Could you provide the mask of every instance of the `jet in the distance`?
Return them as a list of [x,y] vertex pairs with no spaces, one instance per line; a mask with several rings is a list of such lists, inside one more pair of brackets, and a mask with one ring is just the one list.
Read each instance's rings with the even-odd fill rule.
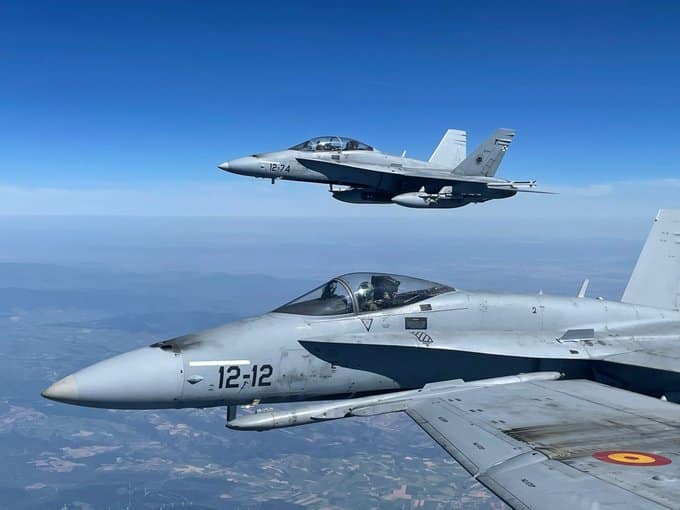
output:
[[335,199],[353,204],[394,204],[414,208],[455,208],[470,204],[511,197],[518,192],[535,192],[535,181],[512,181],[495,177],[498,168],[514,137],[514,130],[499,129],[466,158],[466,131],[448,130],[428,161],[386,154],[369,145],[350,138],[335,136],[326,136],[311,139],[284,150],[257,154],[222,163],[219,169],[247,176],[271,179],[273,184],[278,179],[328,184]]
[[[556,509],[680,508],[680,405],[680,356],[680,210],[661,210],[658,215],[620,302],[586,298],[586,282],[575,297],[471,292],[427,280],[383,273],[354,273],[336,277],[272,312],[209,330],[159,342],[91,365],[54,383],[42,393],[49,399],[84,406],[123,409],[227,407],[227,427],[240,430],[265,430],[349,417],[405,412],[468,471],[514,509]],[[272,409],[237,415],[238,405],[322,400],[282,410]]]

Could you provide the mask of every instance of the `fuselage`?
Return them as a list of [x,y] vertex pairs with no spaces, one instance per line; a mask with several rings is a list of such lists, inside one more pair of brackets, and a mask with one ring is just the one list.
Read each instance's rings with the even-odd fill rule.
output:
[[[540,295],[511,295],[454,291],[402,309],[322,318],[273,313],[227,325],[202,333],[206,347],[198,353],[183,353],[185,373],[211,379],[218,393],[213,395],[197,385],[185,384],[182,396],[183,406],[237,404],[315,399],[421,387],[430,382],[460,378],[470,380],[542,370],[562,370],[567,376],[597,378],[598,366],[587,358],[598,346],[582,347],[583,343],[558,340],[566,331],[611,328],[638,322],[680,322],[680,313],[602,300]],[[232,387],[219,388],[220,367],[192,367],[192,362],[224,358],[227,353],[229,359],[247,361],[251,364],[229,366],[226,370],[234,376]],[[254,366],[271,366],[270,386],[260,386],[242,378],[252,373]],[[647,381],[627,380],[624,374],[619,384],[641,392],[658,391],[660,395],[680,388],[648,388]]]
[[473,180],[465,180],[463,175],[458,175],[460,181],[455,181],[454,168],[444,167],[439,163],[386,154],[358,141],[342,137],[319,137],[285,150],[257,154],[232,160],[219,165],[220,169],[236,174],[259,178],[317,183],[346,187],[342,189],[332,189],[334,198],[341,201],[358,204],[396,204],[408,207],[423,208],[456,208],[470,203],[514,196],[517,190],[510,188],[488,187],[488,183],[499,185],[509,184],[508,180],[478,175]]
[[[599,379],[639,392],[658,395],[680,390],[677,374],[665,373],[646,378],[636,367],[612,366],[593,359],[619,348],[617,342],[631,340],[616,337],[617,328],[653,324],[680,331],[680,312],[589,298],[471,292],[451,289],[410,304],[382,310],[361,311],[355,299],[352,312],[319,316],[300,313],[273,312],[152,345],[88,367],[54,384],[50,398],[81,405],[115,408],[165,408],[200,407],[334,398],[420,387],[429,382],[456,379],[471,380],[545,370],[560,370],[568,377]],[[593,336],[593,331],[612,331],[611,337]]]
[[333,152],[320,152],[308,153],[298,150],[288,149],[286,150],[263,153],[236,159],[219,165],[224,170],[233,173],[247,176],[270,179],[278,179],[325,184],[330,184],[354,186],[379,187],[382,181],[384,185],[389,185],[389,175],[383,176],[369,176],[347,169],[343,169],[335,174],[315,170],[298,161],[298,157],[349,164],[364,164],[380,166],[389,169],[395,176],[404,168],[427,169],[446,172],[446,169],[434,167],[427,162],[415,159],[390,155],[376,150],[368,151],[354,150]]

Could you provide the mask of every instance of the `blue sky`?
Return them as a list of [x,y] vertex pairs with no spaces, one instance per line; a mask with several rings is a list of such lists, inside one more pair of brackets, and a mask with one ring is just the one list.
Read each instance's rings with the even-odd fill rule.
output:
[[[236,197],[256,193],[285,205],[285,193],[302,202],[312,198],[327,214],[343,214],[354,206],[333,203],[322,188],[289,183],[273,192],[263,183],[217,171],[215,164],[240,155],[287,146],[314,135],[333,133],[354,136],[387,151],[427,158],[446,128],[467,128],[470,147],[499,127],[513,127],[519,132],[499,175],[515,178],[531,177],[561,190],[579,189],[578,193],[631,181],[659,182],[662,191],[668,188],[662,179],[675,179],[679,151],[676,132],[680,109],[680,4],[673,2],[250,2],[4,2],[0,9],[0,203],[0,214],[163,214],[164,208],[182,210],[182,195],[196,214],[232,214],[243,206]],[[223,188],[235,206],[227,208],[218,196]]]

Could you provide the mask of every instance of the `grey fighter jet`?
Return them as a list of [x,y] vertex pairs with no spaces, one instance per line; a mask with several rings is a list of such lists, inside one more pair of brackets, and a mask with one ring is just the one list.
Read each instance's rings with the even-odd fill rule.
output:
[[514,137],[514,131],[500,128],[470,155],[466,157],[466,131],[448,130],[428,161],[385,154],[371,146],[350,138],[335,136],[327,136],[310,139],[285,150],[251,155],[220,164],[219,168],[236,174],[271,179],[272,183],[279,179],[329,184],[332,195],[337,200],[357,204],[393,204],[414,208],[455,208],[470,204],[514,196],[518,192],[535,192],[535,181],[511,181],[495,177],[496,172]]
[[[354,273],[337,277],[271,312],[209,330],[159,342],[94,364],[56,382],[42,393],[45,397],[66,403],[103,408],[134,409],[227,406],[227,427],[240,430],[263,430],[349,417],[405,412],[468,471],[513,508],[521,509],[568,509],[680,508],[680,405],[680,364],[680,210],[660,210],[620,302],[586,298],[586,284],[575,297],[471,292],[427,280],[383,273]],[[318,400],[282,410],[270,409],[237,415],[238,405]]]

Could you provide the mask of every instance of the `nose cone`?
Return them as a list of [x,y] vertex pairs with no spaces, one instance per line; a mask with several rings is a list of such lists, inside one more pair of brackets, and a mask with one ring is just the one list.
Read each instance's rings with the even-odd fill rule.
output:
[[177,407],[180,401],[183,378],[181,355],[170,350],[165,350],[155,347],[145,347],[108,359],[85,368],[58,381],[41,393],[46,398],[71,404],[94,407],[121,409],[152,409]]
[[76,382],[74,377],[70,375],[56,382],[40,394],[44,397],[52,400],[63,401],[76,400],[78,397],[78,391]]
[[265,172],[265,164],[255,156],[248,156],[221,163],[218,167],[223,170],[233,173],[243,175],[261,177]]

